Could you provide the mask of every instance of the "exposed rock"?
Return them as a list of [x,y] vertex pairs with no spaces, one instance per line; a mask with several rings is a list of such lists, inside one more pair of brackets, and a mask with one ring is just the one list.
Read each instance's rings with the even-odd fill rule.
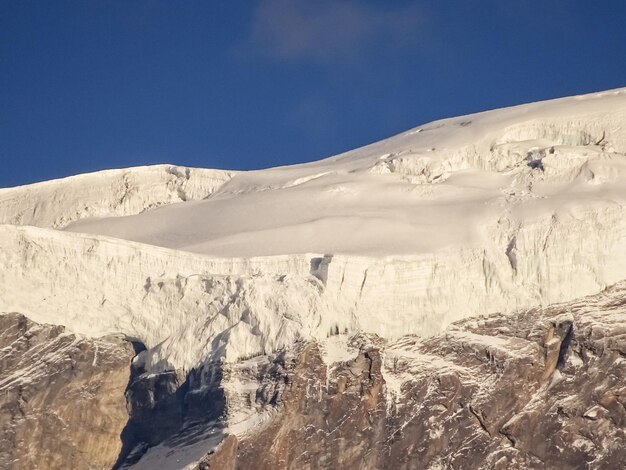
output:
[[236,454],[238,441],[234,435],[228,435],[220,444],[204,461],[199,463],[196,470],[234,470],[235,468]]
[[120,434],[128,419],[124,394],[130,375],[129,365],[134,353],[131,343],[113,337],[90,339],[67,333],[63,327],[37,324],[16,313],[0,315],[0,468],[9,470],[30,469],[92,469],[111,468],[118,458],[122,445]]
[[[623,354],[626,343],[626,284],[621,284],[599,295],[576,302],[522,312],[511,316],[497,315],[468,320],[453,325],[445,334],[424,341],[409,336],[388,345],[378,338],[357,337],[351,341],[359,352],[353,360],[327,365],[317,343],[304,344],[292,360],[265,372],[256,399],[281,411],[269,421],[239,437],[235,458],[232,443],[228,445],[229,464],[241,469],[356,469],[466,469],[540,469],[624,468],[626,464],[626,361]],[[207,461],[224,465],[226,452],[217,450]],[[276,395],[270,383],[287,383]]]
[[385,414],[384,383],[381,371],[382,361],[379,350],[372,346],[361,348],[356,358],[339,368],[329,370],[322,360],[319,348],[314,342],[303,347],[294,366],[288,373],[288,387],[276,402],[283,408],[284,412],[252,437],[243,439],[238,447],[237,468],[275,469],[280,468],[378,468],[383,452]]
[[462,321],[451,326],[444,334],[423,340],[411,335],[390,343],[378,337],[363,334],[341,340],[347,360],[328,357],[329,342],[299,341],[294,347],[271,356],[260,356],[233,364],[219,362],[206,364],[186,374],[182,372],[145,373],[136,359],[131,378],[129,366],[133,353],[130,343],[116,338],[89,340],[64,332],[62,327],[36,325],[17,313],[0,316],[2,377],[0,382],[1,468],[118,468],[277,469],[381,469],[432,469],[623,468],[626,462],[626,282],[597,295],[569,303],[507,315],[499,314]]

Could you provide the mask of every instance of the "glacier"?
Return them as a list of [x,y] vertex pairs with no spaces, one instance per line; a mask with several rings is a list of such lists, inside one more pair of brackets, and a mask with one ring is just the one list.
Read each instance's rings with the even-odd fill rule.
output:
[[246,172],[198,169],[167,165],[106,171],[0,190],[0,312],[19,312],[38,322],[63,325],[73,332],[90,336],[118,335],[144,343],[149,348],[138,357],[148,371],[189,370],[206,362],[233,362],[285,348],[302,337],[328,341],[338,334],[364,332],[392,339],[408,334],[427,336],[439,333],[453,321],[494,312],[510,312],[596,293],[626,277],[626,88],[480,113],[426,124],[366,147],[312,163]]

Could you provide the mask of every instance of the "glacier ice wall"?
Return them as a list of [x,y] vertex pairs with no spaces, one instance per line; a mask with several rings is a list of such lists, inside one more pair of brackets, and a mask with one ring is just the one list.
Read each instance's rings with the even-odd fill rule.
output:
[[323,257],[311,254],[243,259],[220,259],[113,239],[27,227],[0,226],[3,250],[0,254],[0,297],[2,310],[23,312],[38,322],[63,324],[77,332],[93,336],[118,333],[143,341],[151,350],[147,361],[148,369],[191,368],[203,361],[223,359],[229,361],[273,351],[303,337],[325,338],[329,335],[360,330],[392,338],[409,333],[432,335],[452,322],[465,317],[499,311],[508,312],[533,305],[553,303],[598,291],[626,277],[626,215],[621,205],[616,207],[536,221],[536,225],[519,227],[499,226],[485,228],[490,237],[479,249],[458,249],[424,256],[377,258],[346,256]]
[[0,223],[57,228],[62,228],[72,222],[89,217],[123,216],[134,214],[166,204],[202,199],[208,197],[231,178],[237,172],[218,170],[190,168],[171,165],[157,165],[117,170],[110,170],[76,176],[13,188],[0,189]]
[[[142,357],[149,370],[188,369],[204,361],[233,361],[278,349],[304,337],[320,338],[358,330],[393,338],[409,333],[429,335],[464,317],[564,301],[597,292],[626,277],[626,89],[523,106],[439,121],[345,154],[308,164],[249,172],[191,169],[169,165],[102,172],[0,191],[0,249],[0,311],[19,311],[39,322],[62,324],[75,331],[92,336],[119,334],[143,341],[150,349]],[[185,239],[186,251],[174,249],[172,240]],[[74,233],[57,230],[80,220]],[[141,237],[146,227],[154,230],[147,241]]]

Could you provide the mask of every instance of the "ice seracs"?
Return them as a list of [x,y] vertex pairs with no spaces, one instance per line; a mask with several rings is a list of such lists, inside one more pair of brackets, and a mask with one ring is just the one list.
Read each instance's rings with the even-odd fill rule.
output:
[[154,370],[194,367],[204,361],[234,361],[283,347],[301,337],[325,338],[333,333],[363,331],[394,339],[408,333],[430,335],[461,318],[497,311],[509,312],[528,306],[558,302],[594,293],[626,277],[626,89],[519,106],[434,122],[356,150],[313,163],[248,172],[191,169],[169,165],[102,172],[0,191],[0,235],[0,311],[19,311],[38,321],[62,324],[75,331],[94,336],[119,333],[146,343],[145,363]]
[[74,221],[89,217],[119,216],[136,214],[165,204],[202,199],[208,197],[237,172],[218,170],[189,168],[172,165],[156,165],[144,167],[101,171],[96,173],[86,174],[13,188],[0,189],[0,222],[18,225],[32,225],[41,227],[62,228]]

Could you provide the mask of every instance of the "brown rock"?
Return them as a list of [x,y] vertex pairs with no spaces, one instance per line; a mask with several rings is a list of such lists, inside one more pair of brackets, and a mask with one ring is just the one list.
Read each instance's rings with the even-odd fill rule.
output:
[[115,338],[88,339],[65,332],[63,327],[37,324],[18,314],[13,313],[0,316],[0,469],[90,469],[111,468],[116,461],[122,445],[120,434],[128,418],[124,393],[129,380],[130,365],[134,352],[131,343]]

